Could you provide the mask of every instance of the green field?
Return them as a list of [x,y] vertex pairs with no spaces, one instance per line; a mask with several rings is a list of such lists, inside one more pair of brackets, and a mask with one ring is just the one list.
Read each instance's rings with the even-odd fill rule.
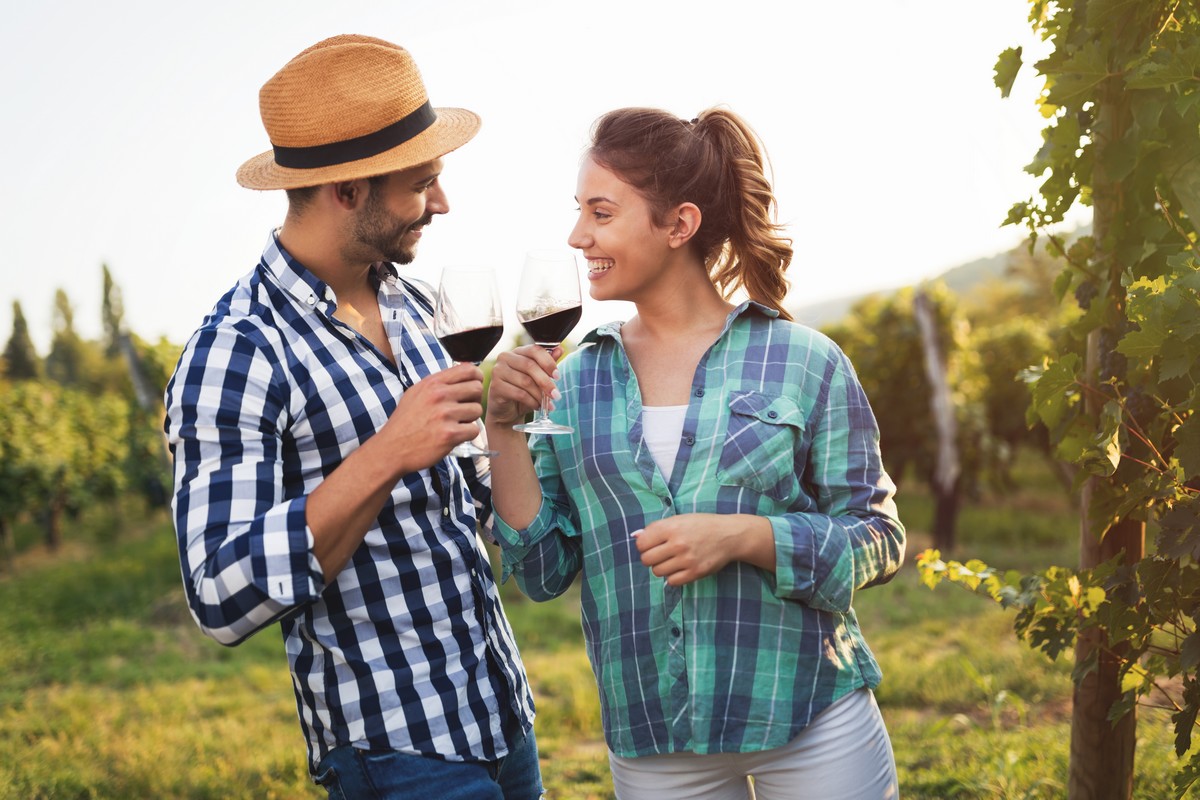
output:
[[[307,779],[303,744],[279,634],[267,630],[235,649],[224,648],[200,636],[182,599],[174,540],[166,517],[117,508],[80,519],[63,551],[51,557],[30,546],[31,530],[18,530],[19,552],[0,585],[0,798],[319,798],[325,795]],[[861,593],[854,603],[886,677],[877,694],[889,726],[905,798],[1065,798],[1070,712],[1070,663],[1052,663],[1013,639],[1010,615],[953,586],[931,591],[919,585],[912,557],[924,547],[931,511],[927,498],[914,489],[900,493],[901,514],[910,529],[910,563],[891,584]],[[593,679],[581,645],[577,593],[543,605],[529,602],[510,584],[502,588],[538,702],[537,730],[549,800],[612,798]],[[1075,563],[1076,524],[1068,502],[1055,482],[1030,463],[1018,494],[972,501],[960,516],[961,557],[977,556],[997,566],[1023,568]],[[1145,708],[1140,715],[1135,798],[1168,798],[1176,762],[1167,713]]]

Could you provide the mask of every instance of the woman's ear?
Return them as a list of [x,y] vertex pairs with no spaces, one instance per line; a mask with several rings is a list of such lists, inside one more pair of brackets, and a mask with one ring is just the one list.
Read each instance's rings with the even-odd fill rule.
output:
[[671,248],[680,248],[687,244],[699,229],[702,221],[702,215],[700,209],[691,202],[682,204],[676,208],[670,219],[672,223],[668,243]]

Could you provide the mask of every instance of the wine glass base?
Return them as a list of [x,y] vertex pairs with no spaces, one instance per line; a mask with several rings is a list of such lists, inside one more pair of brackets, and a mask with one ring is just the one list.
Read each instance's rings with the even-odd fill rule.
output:
[[479,456],[494,457],[499,455],[499,451],[482,449],[470,443],[463,443],[455,447],[450,451],[449,455],[460,458],[475,457]]
[[512,426],[514,430],[526,433],[547,434],[563,434],[572,433],[576,430],[571,427],[555,423],[548,420],[535,420],[528,423],[520,424]]

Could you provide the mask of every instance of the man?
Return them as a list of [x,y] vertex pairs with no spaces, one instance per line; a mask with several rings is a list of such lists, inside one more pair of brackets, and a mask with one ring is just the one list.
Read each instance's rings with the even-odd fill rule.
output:
[[452,447],[479,434],[483,374],[472,364],[454,365],[432,334],[428,293],[399,278],[391,262],[410,263],[426,224],[449,209],[440,181],[443,156],[474,137],[480,119],[466,109],[432,108],[410,53],[381,39],[338,35],[297,55],[262,87],[259,108],[273,148],[239,168],[238,182],[251,189],[287,189],[289,206],[283,227],[271,233],[258,266],[222,297],[187,345],[166,392],[166,429],[175,461],[175,516],[185,589],[193,615],[206,635],[231,646],[277,621],[282,627],[313,776],[335,797],[536,799],[541,793],[530,690],[477,528],[492,526],[486,463],[447,457]]

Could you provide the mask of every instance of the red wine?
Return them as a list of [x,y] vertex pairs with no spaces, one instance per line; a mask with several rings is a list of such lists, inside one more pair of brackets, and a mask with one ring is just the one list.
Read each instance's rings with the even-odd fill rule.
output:
[[439,337],[440,341],[454,361],[479,363],[484,360],[503,335],[503,325],[497,325],[466,330]]
[[536,343],[543,345],[555,345],[561,343],[566,336],[580,320],[582,311],[582,306],[575,306],[559,310],[542,316],[527,320],[521,320],[521,323]]

